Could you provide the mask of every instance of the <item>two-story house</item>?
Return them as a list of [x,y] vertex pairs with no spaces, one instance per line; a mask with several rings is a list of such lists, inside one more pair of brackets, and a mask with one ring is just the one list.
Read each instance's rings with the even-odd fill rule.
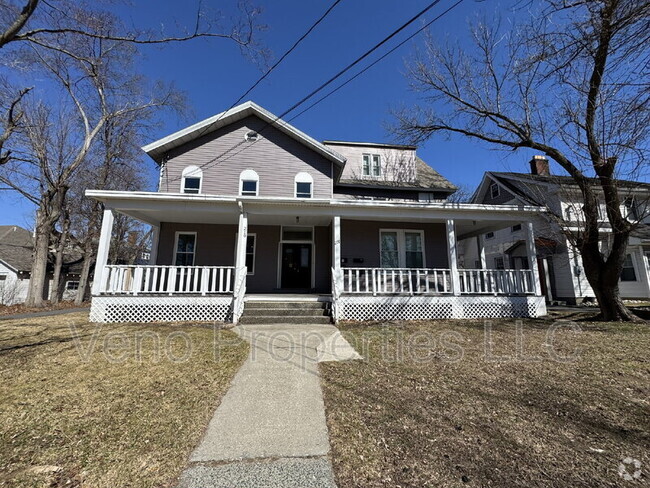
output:
[[[476,204],[535,205],[544,206],[549,210],[533,219],[539,268],[542,290],[548,301],[560,301],[572,304],[593,300],[595,295],[585,276],[580,255],[574,246],[572,237],[583,228],[584,219],[579,189],[569,176],[551,175],[548,160],[542,156],[535,156],[530,163],[530,173],[486,172],[471,201]],[[618,181],[624,205],[622,211],[636,227],[633,231],[629,243],[627,256],[619,285],[621,296],[627,299],[650,299],[650,217],[647,209],[650,198],[650,184],[640,182]],[[489,266],[501,269],[530,269],[523,244],[524,232],[519,224],[486,233],[473,240],[463,242],[462,254],[464,266],[476,267]],[[599,206],[600,229],[602,236],[601,247],[606,252],[611,231],[604,203]]]
[[[87,196],[103,202],[105,209],[93,288],[92,321],[229,320],[237,322],[246,311],[274,301],[282,303],[318,301],[327,303],[335,320],[408,319],[464,317],[535,316],[546,312],[536,271],[458,270],[457,242],[512,223],[532,232],[531,222],[541,209],[525,205],[456,204],[445,201],[457,188],[418,157],[414,146],[334,141],[319,142],[254,103],[248,102],[151,143],[142,149],[161,167],[158,192],[87,191]],[[125,214],[153,226],[154,238],[150,265],[123,266],[106,263],[114,213]],[[531,263],[535,260],[532,234],[528,238]],[[269,305],[266,321],[280,320]]]

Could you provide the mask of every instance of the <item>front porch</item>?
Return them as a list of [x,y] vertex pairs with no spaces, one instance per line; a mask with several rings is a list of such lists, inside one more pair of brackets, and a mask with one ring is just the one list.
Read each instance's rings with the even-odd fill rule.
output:
[[[333,321],[456,318],[531,317],[546,314],[544,298],[541,294],[534,246],[526,245],[531,269],[509,270],[483,269],[459,269],[456,248],[458,239],[469,239],[489,230],[522,222],[532,243],[532,225],[527,221],[536,209],[450,204],[398,204],[378,202],[316,201],[264,201],[258,198],[217,198],[169,195],[143,198],[136,204],[110,192],[99,192],[106,206],[93,288],[91,320],[99,322],[210,321],[238,322],[252,293],[289,297],[285,294],[318,294],[330,301]],[[106,262],[114,212],[124,213],[155,226],[151,265],[113,265]],[[170,200],[183,198],[183,205],[168,206]]]

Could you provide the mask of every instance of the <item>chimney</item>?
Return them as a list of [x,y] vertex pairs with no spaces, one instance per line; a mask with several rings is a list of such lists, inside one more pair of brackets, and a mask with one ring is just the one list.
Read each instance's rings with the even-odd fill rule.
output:
[[531,174],[535,175],[546,176],[550,176],[549,162],[547,158],[543,156],[539,155],[535,155],[530,162]]

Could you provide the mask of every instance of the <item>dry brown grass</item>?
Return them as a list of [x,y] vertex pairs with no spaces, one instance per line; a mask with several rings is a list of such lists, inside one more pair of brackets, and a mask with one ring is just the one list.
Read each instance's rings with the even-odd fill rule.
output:
[[23,304],[6,305],[0,304],[0,318],[4,315],[8,315],[21,314],[33,312],[42,312],[56,310],[61,310],[75,308],[85,308],[90,306],[90,302],[85,302],[80,305],[76,305],[74,301],[68,301],[62,301],[56,304],[47,301],[43,307],[27,307]]
[[[580,487],[641,486],[650,479],[650,325],[580,324],[581,333],[565,330],[555,335],[556,351],[565,356],[577,350],[577,359],[571,363],[551,360],[546,332],[550,322],[529,320],[524,323],[522,354],[516,355],[516,328],[512,321],[495,322],[492,337],[493,354],[512,358],[489,361],[486,357],[482,322],[441,322],[341,327],[346,338],[367,356],[365,361],[321,364],[321,371],[336,474],[340,487],[453,487],[457,486],[506,487]],[[643,462],[641,481],[624,481],[618,474],[620,461],[628,456]],[[459,344],[465,353],[461,361],[448,361],[459,352],[452,346],[441,345],[441,331],[451,331],[458,336],[446,338],[446,342]],[[426,345],[426,334],[432,333],[437,343]],[[372,338],[364,346],[364,333]]]
[[[181,471],[191,450],[197,443],[211,415],[247,353],[247,345],[230,332],[188,325],[105,325],[100,328],[87,322],[87,314],[77,313],[62,316],[0,322],[0,486],[26,486],[153,487],[170,486]],[[219,358],[214,355],[214,338],[221,344]],[[137,337],[141,337],[138,358]],[[191,342],[191,351],[187,346],[184,337]],[[186,355],[183,361],[172,361]],[[157,347],[154,333],[160,342]]]

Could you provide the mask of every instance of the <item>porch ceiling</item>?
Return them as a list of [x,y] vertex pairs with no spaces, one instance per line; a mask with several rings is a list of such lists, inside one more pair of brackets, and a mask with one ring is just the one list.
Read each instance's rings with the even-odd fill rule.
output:
[[425,222],[446,222],[449,218],[455,221],[458,238],[463,239],[530,220],[540,213],[541,209],[536,207],[439,203],[424,204],[418,203],[413,204],[388,202],[317,199],[304,200],[255,197],[226,197],[148,192],[124,192],[88,190],[85,195],[101,201],[109,208],[152,225],[158,225],[162,222],[206,223],[211,224],[237,224],[241,208],[248,213],[249,223],[256,225],[328,225],[334,216],[339,215],[342,219],[357,220]]

